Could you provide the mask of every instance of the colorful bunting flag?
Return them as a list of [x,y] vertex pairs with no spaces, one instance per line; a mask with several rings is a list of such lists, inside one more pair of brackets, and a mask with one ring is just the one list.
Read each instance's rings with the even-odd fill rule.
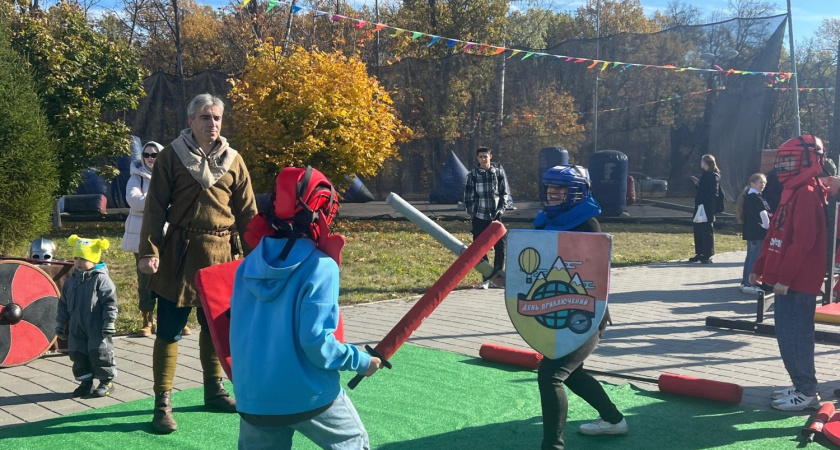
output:
[[[560,55],[552,55],[545,53],[529,51],[521,59],[523,60],[531,56],[538,58],[545,56],[553,56],[552,63],[563,58],[565,62],[580,63],[588,63],[587,69],[593,69],[602,63],[601,71],[606,70],[611,65],[613,69],[622,65],[622,69],[637,67],[647,69],[651,68],[675,70],[679,72],[693,71],[722,73],[726,76],[733,75],[762,75],[775,77],[778,83],[784,83],[797,74],[781,72],[759,72],[743,71],[731,69],[725,70],[720,65],[715,65],[711,68],[679,67],[670,64],[664,65],[629,63],[599,60]],[[476,53],[480,53],[490,48],[495,49],[488,54],[497,55],[509,49],[501,47],[436,36],[418,31],[411,31],[412,35],[411,40],[415,40],[422,36],[428,36],[432,41],[426,46],[430,46],[442,38],[447,40],[447,49],[458,43],[466,43],[465,52],[478,44],[479,48]],[[331,16],[326,12],[308,8],[316,16],[329,16],[333,21],[348,20],[355,22],[354,28],[360,29],[367,25],[368,21],[348,17],[336,14]],[[295,5],[293,1],[269,0],[267,12],[281,4],[290,4],[293,14],[305,8]],[[374,31],[379,31],[385,28],[391,28],[395,31],[391,36],[396,37],[408,30],[392,27],[382,23],[377,23]],[[513,50],[509,58],[522,51],[520,50]],[[243,0],[240,7],[247,5],[250,0]]]

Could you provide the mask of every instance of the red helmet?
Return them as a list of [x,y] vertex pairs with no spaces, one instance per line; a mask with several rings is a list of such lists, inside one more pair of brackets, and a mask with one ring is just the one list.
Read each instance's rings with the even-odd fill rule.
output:
[[337,235],[330,235],[330,225],[333,221],[339,208],[338,196],[329,180],[319,171],[310,167],[305,168],[287,167],[278,174],[272,194],[269,207],[259,213],[250,223],[244,237],[247,243],[252,247],[256,247],[264,236],[286,237],[293,239],[299,236],[305,236],[314,240],[318,248],[334,258],[340,265],[340,252],[345,240]]
[[787,141],[780,146],[776,156],[775,167],[779,181],[785,183],[792,180],[796,182],[818,176],[822,171],[822,166],[825,161],[825,151],[821,139],[811,135],[802,135]]
[[[294,167],[286,167],[278,174],[272,196],[273,212],[276,219],[289,224],[299,231],[305,231],[318,221],[319,215],[323,216],[327,224],[331,224],[339,208],[338,196],[329,180],[318,170],[309,166],[305,169]],[[314,238],[316,230],[312,230]],[[280,224],[274,224],[276,228]]]

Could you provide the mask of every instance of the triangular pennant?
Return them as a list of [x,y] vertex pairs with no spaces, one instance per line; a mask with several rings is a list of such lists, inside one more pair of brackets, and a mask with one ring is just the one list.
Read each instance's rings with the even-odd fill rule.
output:
[[455,45],[458,41],[453,39],[449,39],[447,44],[446,47],[446,48],[450,48]]
[[433,36],[431,40],[427,45],[427,47],[430,47],[442,38],[438,37],[440,36]]
[[425,35],[423,34],[425,33],[414,31],[411,37],[411,40],[415,40],[421,36]]
[[520,59],[523,60],[533,55],[535,53],[533,52],[528,52]]
[[353,26],[356,30],[364,28],[366,26],[367,22],[363,20],[360,20],[355,24]]
[[497,47],[493,54],[496,55],[497,55],[505,51],[506,49],[503,47]]
[[[295,14],[304,8],[301,7],[296,5],[292,5],[291,10],[292,14]],[[325,13],[322,13],[319,15],[323,15]]]
[[587,69],[591,69],[598,65],[598,64],[600,61],[595,60],[597,61],[593,61],[588,67],[587,65]]
[[395,37],[401,34],[406,31],[406,30],[398,28],[395,28],[396,31],[390,36]]
[[268,6],[266,10],[266,13],[270,12],[270,11],[280,3],[278,0],[269,0]]
[[373,31],[376,32],[381,30],[382,29],[387,27],[387,25],[382,23],[377,23],[376,26]]

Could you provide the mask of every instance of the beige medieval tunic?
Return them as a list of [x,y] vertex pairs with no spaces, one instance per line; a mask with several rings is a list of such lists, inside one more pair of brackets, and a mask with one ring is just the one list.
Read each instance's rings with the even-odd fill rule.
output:
[[[205,189],[186,167],[170,144],[159,153],[153,168],[153,174],[146,200],[139,252],[140,257],[159,257],[158,271],[151,276],[148,287],[159,296],[176,303],[178,307],[200,307],[201,303],[195,287],[194,279],[198,270],[213,265],[233,260],[230,231],[244,233],[250,220],[257,214],[257,208],[248,171],[241,156],[237,153],[227,171]],[[179,269],[179,250],[184,244],[184,237],[188,243]],[[170,223],[165,236],[163,232],[165,223]],[[242,240],[247,252],[250,250]]]

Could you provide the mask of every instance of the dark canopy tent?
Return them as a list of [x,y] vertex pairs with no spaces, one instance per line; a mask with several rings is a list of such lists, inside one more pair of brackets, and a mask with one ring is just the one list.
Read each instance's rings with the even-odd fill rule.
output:
[[453,151],[450,151],[446,164],[442,172],[432,190],[429,198],[431,203],[448,204],[453,204],[463,200],[464,189],[469,171],[465,167],[458,158]]
[[352,185],[345,191],[341,195],[342,202],[349,203],[363,203],[376,200],[363,183],[360,177],[356,176],[346,176],[348,180],[352,181]]

